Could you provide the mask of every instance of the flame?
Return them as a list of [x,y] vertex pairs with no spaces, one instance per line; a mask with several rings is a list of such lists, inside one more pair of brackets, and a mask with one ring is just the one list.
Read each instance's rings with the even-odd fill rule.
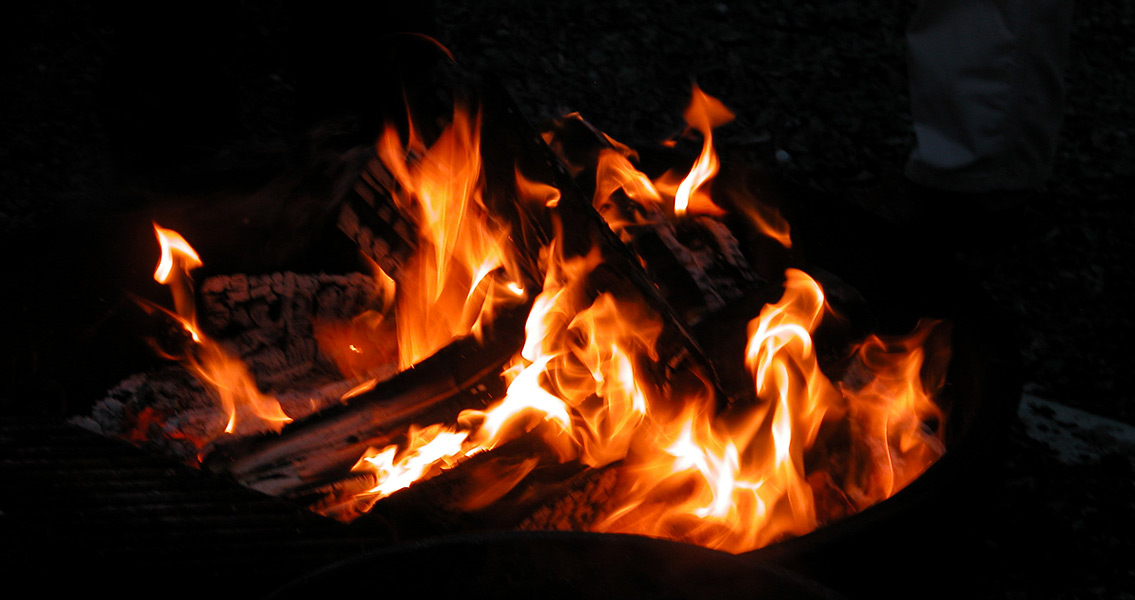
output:
[[[375,284],[374,299],[379,308],[364,311],[348,321],[336,320],[321,320],[316,322],[313,333],[322,353],[333,361],[341,374],[348,378],[356,380],[372,379],[371,388],[377,382],[376,375],[389,376],[398,358],[394,320],[388,317],[396,296],[397,284],[376,262],[364,255],[364,260],[370,267]],[[365,391],[360,385],[340,398],[346,400]]]
[[[654,348],[662,328],[656,317],[638,304],[602,292],[592,300],[587,294],[587,275],[600,261],[597,251],[586,256],[552,262],[529,318],[525,346],[505,375],[510,381],[505,398],[485,411],[464,411],[454,426],[433,425],[410,433],[404,450],[395,445],[370,452],[355,468],[375,472],[378,484],[360,497],[368,510],[374,501],[529,431],[537,432],[562,461],[576,460],[591,467],[619,468],[619,486],[604,515],[592,524],[592,530],[671,538],[734,552],[747,551],[787,536],[800,535],[841,513],[817,495],[817,486],[840,484],[840,495],[859,509],[889,496],[918,475],[944,451],[939,440],[924,424],[940,415],[920,377],[923,366],[922,344],[935,326],[927,322],[908,338],[888,341],[872,336],[853,352],[860,385],[831,381],[821,370],[811,337],[828,310],[821,286],[801,271],[788,270],[785,295],[751,322],[745,360],[753,376],[758,404],[724,414],[716,414],[716,399],[708,386],[669,401],[639,366],[659,359]],[[816,451],[845,452],[846,471],[809,472]],[[828,450],[822,432],[843,426],[854,430],[847,448]],[[494,489],[479,492],[496,499],[524,475],[500,473]]]
[[[854,467],[868,465],[875,468],[857,470],[849,473],[849,483],[844,486],[849,498],[858,509],[890,496],[911,482],[945,451],[940,439],[929,432],[924,424],[928,422],[941,422],[943,414],[924,389],[941,385],[942,373],[937,374],[937,381],[923,383],[922,373],[927,360],[924,344],[940,325],[937,321],[923,320],[909,336],[892,339],[870,336],[856,351],[857,379],[867,382],[859,385],[840,382],[840,390],[849,400],[849,419],[856,424],[857,443],[853,445],[861,454],[850,464]],[[935,357],[939,363],[946,357]]]
[[[526,325],[526,345],[503,374],[509,382],[505,398],[484,411],[463,410],[454,426],[433,425],[411,433],[403,451],[396,445],[370,450],[354,469],[375,472],[378,484],[360,496],[365,511],[377,500],[409,485],[412,479],[432,476],[469,456],[492,449],[545,423],[541,435],[562,461],[578,459],[591,467],[604,466],[625,456],[637,428],[647,414],[647,400],[636,376],[636,360],[657,358],[652,346],[662,327],[657,323],[647,323],[636,315],[642,309],[604,293],[592,300],[588,296],[587,275],[601,262],[597,248],[587,255],[568,259],[560,257],[548,268],[542,292],[535,300]],[[558,255],[554,243],[547,254]]]
[[[942,419],[931,397],[936,388],[922,381],[924,343],[936,326],[930,322],[905,339],[868,338],[854,350],[847,375],[834,382],[821,369],[811,337],[829,310],[820,284],[801,271],[787,270],[784,296],[751,322],[744,360],[752,375],[757,403],[718,414],[718,400],[707,382],[678,393],[643,367],[660,360],[655,346],[663,328],[659,319],[639,298],[625,298],[590,287],[589,275],[603,261],[597,248],[585,256],[563,257],[558,236],[545,251],[545,279],[528,317],[524,346],[502,375],[508,384],[505,396],[485,410],[464,410],[455,422],[410,429],[403,443],[370,449],[354,468],[374,475],[375,487],[355,497],[352,510],[330,507],[327,513],[347,516],[368,510],[380,499],[525,434],[539,436],[560,462],[575,461],[593,468],[617,468],[619,484],[602,514],[590,524],[593,530],[671,538],[735,552],[746,551],[788,536],[804,534],[826,521],[877,502],[902,488],[943,453],[942,443],[926,424]],[[667,218],[660,208],[669,197],[675,200],[675,213],[720,213],[704,186],[719,170],[712,144],[712,129],[733,117],[726,107],[696,88],[685,119],[704,138],[702,153],[684,179],[669,172],[654,182],[631,163],[636,154],[615,142],[598,153],[594,206],[614,231]],[[480,486],[460,506],[482,507],[505,494],[535,467],[531,458],[518,465],[478,469]],[[756,199],[746,196],[733,202],[747,210],[759,230],[790,248],[789,226],[775,211],[753,208]],[[515,172],[519,196],[555,209],[561,196],[555,188],[526,178]],[[406,189],[416,190],[409,173],[389,167]],[[380,154],[393,155],[393,134],[388,129]],[[524,293],[509,277],[504,292]],[[456,177],[477,170],[451,168]],[[467,176],[462,189],[476,189]]]
[[[689,385],[675,385],[660,374],[658,343],[664,329],[661,318],[633,293],[596,287],[603,256],[598,246],[585,255],[566,255],[559,220],[555,238],[542,252],[543,283],[525,323],[526,342],[501,375],[507,385],[505,395],[484,410],[465,410],[452,422],[409,427],[399,443],[368,449],[352,469],[372,475],[374,486],[343,504],[325,507],[326,513],[348,517],[369,509],[379,500],[525,435],[543,441],[557,461],[616,471],[618,482],[590,529],[664,537],[740,553],[810,529],[888,497],[906,485],[944,452],[940,437],[942,414],[931,398],[941,383],[928,376],[926,345],[938,324],[923,322],[911,335],[899,338],[868,337],[852,349],[835,380],[821,368],[812,336],[831,311],[820,285],[801,270],[787,270],[784,295],[750,322],[743,361],[751,373],[756,400],[719,413],[713,387],[692,370]],[[524,302],[530,290],[509,249],[509,230],[492,220],[484,203],[480,143],[480,115],[457,106],[450,123],[431,146],[411,123],[405,143],[395,126],[388,126],[377,143],[377,155],[397,183],[394,203],[418,225],[418,248],[394,278],[373,264],[381,308],[355,320],[342,335],[325,334],[321,343],[342,353],[340,368],[361,380],[343,399],[374,389],[378,381],[359,360],[372,359],[386,339],[396,337],[400,368],[410,367],[456,338],[481,335],[499,309]],[[669,173],[654,182],[634,166],[635,152],[611,139],[598,156],[595,206],[615,231],[664,218],[663,204],[673,198],[675,214],[721,214],[706,185],[719,170],[711,130],[734,117],[725,106],[696,87],[685,120],[704,137],[701,154],[685,177]],[[204,381],[214,385],[231,416],[227,432],[234,428],[237,407],[263,408],[276,402],[259,394],[243,366],[197,330],[188,271],[201,261],[185,241],[155,226],[164,254],[155,276],[173,288],[178,317],[196,342],[186,364]],[[479,465],[476,480],[482,484],[457,503],[467,511],[489,505],[526,478],[541,458]],[[561,192],[550,185],[529,180],[516,170],[517,195],[557,210]],[[769,235],[789,247],[787,222],[758,211],[753,220]]]
[[790,232],[790,224],[776,208],[758,200],[749,189],[741,185],[726,185],[723,191],[725,195],[731,198],[731,205],[745,215],[755,227],[758,232],[774,240],[784,247],[790,249],[793,245]]
[[[642,439],[625,463],[621,493],[607,517],[594,526],[595,530],[632,533],[677,539],[734,552],[747,551],[785,537],[805,533],[840,511],[817,501],[807,463],[832,464],[811,459],[824,426],[843,422],[857,432],[846,449],[851,467],[842,490],[859,509],[890,496],[919,474],[945,451],[938,438],[926,429],[924,422],[941,416],[919,378],[924,363],[921,345],[935,325],[927,322],[909,337],[888,343],[872,336],[855,351],[867,385],[853,390],[843,383],[833,383],[819,368],[811,336],[827,309],[821,287],[802,271],[788,270],[785,294],[778,303],[766,306],[751,324],[746,356],[760,404],[738,414],[714,416],[711,397],[688,398],[682,415],[671,421],[654,420],[655,431]],[[830,481],[837,473],[825,472],[817,481]]]
[[561,197],[560,190],[550,185],[544,183],[531,180],[524,176],[517,166],[515,172],[517,189],[521,198],[537,201],[542,203],[549,208],[553,208],[557,206]]
[[804,533],[817,526],[816,515],[804,468],[804,452],[810,447],[829,408],[839,402],[839,394],[818,369],[810,335],[823,313],[824,299],[820,286],[800,271],[789,270],[785,294],[778,303],[766,306],[751,324],[745,360],[753,375],[759,404],[740,415],[715,416],[713,398],[706,395],[686,400],[687,409],[675,420],[656,423],[657,429],[627,462],[628,481],[615,509],[595,529],[671,537],[710,547],[740,552],[764,545],[782,536]]
[[[626,225],[658,221],[662,219],[662,214],[659,208],[663,201],[661,194],[650,179],[635,167],[624,153],[614,149],[603,149],[599,155],[596,171],[596,186],[593,198],[593,205],[615,233],[621,234]],[[616,191],[621,191],[631,202],[624,205],[616,201],[614,195]]]
[[[595,128],[576,112],[565,115],[562,119],[579,121],[608,146],[599,150],[595,163],[595,187],[593,205],[614,232],[622,236],[626,226],[661,222],[669,216],[681,217],[686,214],[718,216],[726,213],[711,200],[706,184],[720,171],[720,163],[713,145],[712,130],[732,120],[735,115],[722,103],[694,85],[691,101],[684,114],[690,129],[700,132],[703,138],[702,151],[686,175],[670,170],[653,180],[634,165],[640,157],[636,151]],[[731,205],[748,217],[758,232],[773,239],[786,248],[792,248],[789,223],[776,209],[755,197],[744,181],[730,180],[719,192],[731,199]],[[545,141],[562,150],[553,130],[543,133]],[[673,212],[668,215],[661,210],[663,202],[672,202]],[[584,170],[583,165],[569,165],[574,175]],[[669,140],[661,145],[671,147],[676,145],[676,140]],[[620,191],[626,199],[615,196]],[[560,156],[567,162],[570,157]],[[527,182],[522,188],[532,186]]]
[[702,188],[719,171],[719,161],[713,146],[712,130],[734,119],[734,114],[717,99],[703,92],[698,86],[694,84],[692,100],[683,115],[690,129],[698,131],[703,136],[703,146],[689,173],[676,184],[677,176],[673,171],[667,173],[655,183],[669,195],[674,198],[674,212],[679,216],[687,213],[720,215],[725,213],[711,200],[707,191]]
[[161,249],[161,257],[153,278],[159,282],[169,286],[174,297],[175,312],[171,313],[190,335],[194,343],[182,358],[182,363],[217,395],[228,418],[223,432],[232,434],[237,430],[238,413],[250,412],[257,418],[249,428],[255,430],[269,428],[277,431],[292,419],[285,414],[276,399],[260,392],[244,364],[203,333],[198,326],[190,271],[203,265],[197,253],[180,234],[153,223],[153,227]]
[[[446,429],[441,425],[433,425],[422,430],[413,427],[408,431],[407,449],[399,454],[397,445],[389,446],[380,451],[370,449],[353,469],[357,471],[372,470],[381,474],[377,485],[367,493],[373,494],[378,498],[385,497],[409,486],[422,477],[429,470],[440,464],[444,466],[451,466],[456,463],[455,459],[460,453],[463,441],[468,436],[468,432],[457,432]],[[396,455],[400,459],[395,461]]]
[[169,286],[173,296],[176,314],[182,317],[183,323],[187,323],[186,328],[195,342],[201,342],[196,325],[195,306],[191,281],[188,274],[191,270],[201,267],[203,263],[196,252],[180,234],[175,231],[163,228],[156,224],[152,223],[160,248],[160,258],[153,277],[158,283]]
[[[483,201],[484,184],[480,153],[480,114],[456,104],[451,122],[429,147],[412,120],[404,143],[397,127],[389,123],[376,143],[377,156],[398,185],[390,193],[396,207],[416,223],[416,248],[405,264],[393,276],[372,260],[366,258],[375,279],[374,297],[379,309],[366,311],[347,322],[318,322],[315,335],[324,354],[333,359],[343,376],[360,380],[389,377],[395,363],[398,371],[408,369],[457,338],[473,335],[479,341],[499,310],[520,304],[528,298],[524,280],[514,258],[507,228],[492,219]],[[554,187],[524,180],[518,171],[518,186],[553,206],[560,194]],[[353,390],[342,397],[346,400],[362,392]]]
[[411,122],[407,143],[403,145],[397,128],[388,124],[377,144],[378,157],[400,186],[393,194],[396,205],[418,224],[418,249],[399,273],[395,313],[400,367],[407,369],[453,340],[471,334],[479,338],[499,308],[519,303],[515,290],[521,277],[508,245],[508,229],[491,219],[482,199],[483,181],[480,154],[480,113],[473,114],[459,105],[454,110],[452,121],[429,148]]

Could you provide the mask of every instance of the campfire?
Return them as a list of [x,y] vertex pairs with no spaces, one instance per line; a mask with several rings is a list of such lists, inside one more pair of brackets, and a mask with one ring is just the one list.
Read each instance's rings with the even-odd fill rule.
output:
[[950,324],[926,319],[902,337],[868,332],[850,317],[848,287],[832,275],[812,270],[795,255],[790,222],[737,171],[728,172],[714,145],[714,130],[734,118],[725,104],[694,86],[682,134],[659,148],[631,148],[571,113],[541,135],[540,155],[514,153],[517,145],[485,136],[486,116],[476,102],[457,101],[438,131],[415,122],[385,127],[355,188],[341,202],[339,228],[358,244],[367,274],[223,276],[206,279],[197,290],[191,272],[209,260],[172,229],[153,225],[162,256],[153,277],[171,289],[173,307],[142,303],[165,328],[153,345],[183,368],[124,381],[84,422],[92,428],[173,454],[260,491],[289,498],[340,521],[381,519],[406,536],[449,533],[456,529],[565,529],[639,534],[741,553],[811,531],[882,501],[904,488],[945,453],[946,414],[936,399],[945,382]]

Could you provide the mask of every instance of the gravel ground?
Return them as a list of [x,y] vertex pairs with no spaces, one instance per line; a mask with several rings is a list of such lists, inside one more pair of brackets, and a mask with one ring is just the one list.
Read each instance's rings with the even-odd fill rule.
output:
[[[346,3],[332,3],[319,23],[347,32],[308,39],[313,26],[295,18],[303,13],[287,2],[198,3],[190,14],[145,13],[149,26],[129,25],[131,14],[75,0],[21,9],[0,23],[0,230],[8,279],[40,291],[3,294],[5,380],[15,382],[0,399],[5,412],[72,412],[93,401],[89,388],[76,392],[47,362],[89,315],[66,316],[92,286],[46,280],[43,268],[61,263],[47,238],[55,230],[79,232],[107,213],[143,209],[155,190],[210,185],[184,175],[203,171],[234,177],[216,165],[228,160],[241,164],[240,177],[287,164],[297,140],[311,142],[305,118],[322,110],[313,82],[340,82],[344,73],[366,73],[367,28],[388,5],[357,12]],[[661,140],[682,127],[680,116],[693,81],[737,111],[737,121],[719,132],[720,144],[753,150],[783,178],[826,193],[863,202],[887,190],[913,142],[906,96],[903,29],[913,9],[910,4],[835,0],[823,4],[777,0],[722,2],[587,0],[569,3],[434,0],[433,30],[465,66],[498,75],[533,122],[576,109],[614,137],[628,141]],[[1121,0],[1078,2],[1068,77],[1068,110],[1046,203],[1027,208],[1023,217],[1040,224],[1036,236],[990,253],[962,252],[959,258],[1018,320],[1027,390],[1038,396],[1131,424],[1135,422],[1135,399],[1122,382],[1135,369],[1133,291],[1135,209],[1130,192],[1135,172],[1135,48],[1129,34],[1135,22],[1135,4]],[[1107,450],[1091,460],[1067,466],[1022,430],[1015,432],[1007,480],[997,497],[1005,528],[986,541],[1005,566],[987,597],[1135,597],[1135,576],[1115,558],[1132,554],[1133,472],[1130,453]],[[344,86],[325,95],[356,93],[358,87]],[[109,244],[100,231],[79,234]],[[163,55],[182,57],[182,63],[163,63]]]

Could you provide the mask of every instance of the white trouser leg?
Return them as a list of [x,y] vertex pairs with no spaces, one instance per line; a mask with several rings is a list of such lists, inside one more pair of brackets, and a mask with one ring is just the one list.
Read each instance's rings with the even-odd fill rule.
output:
[[921,0],[907,32],[910,96],[916,143],[906,168],[907,177],[917,183],[938,189],[966,192],[1039,188],[1050,172],[1064,107],[1063,75],[1072,20],[1072,0]]

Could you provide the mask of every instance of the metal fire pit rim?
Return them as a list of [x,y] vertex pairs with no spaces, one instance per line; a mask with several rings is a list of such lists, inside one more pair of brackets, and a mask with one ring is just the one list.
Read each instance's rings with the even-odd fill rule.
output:
[[[279,587],[266,597],[271,599],[301,597],[311,590],[325,590],[330,578],[341,577],[346,573],[368,572],[366,566],[422,555],[432,557],[455,549],[463,553],[506,554],[517,547],[535,563],[539,563],[549,551],[565,550],[570,561],[581,562],[564,568],[589,567],[600,571],[620,566],[606,562],[588,564],[594,551],[616,551],[616,562],[646,562],[644,556],[664,556],[668,562],[678,561],[691,563],[695,571],[709,561],[741,578],[748,577],[787,588],[795,597],[836,600],[844,596],[788,568],[741,554],[735,554],[683,542],[634,534],[578,531],[532,531],[500,530],[449,534],[428,537],[373,550],[316,568]],[[569,575],[570,583],[584,582],[597,572],[579,569],[579,580]],[[505,588],[499,590],[501,597],[510,598],[515,590]],[[673,576],[681,581],[690,576],[679,573]],[[436,569],[438,565],[428,565],[426,569]],[[475,588],[472,596],[478,597]],[[520,569],[530,566],[521,564]]]

